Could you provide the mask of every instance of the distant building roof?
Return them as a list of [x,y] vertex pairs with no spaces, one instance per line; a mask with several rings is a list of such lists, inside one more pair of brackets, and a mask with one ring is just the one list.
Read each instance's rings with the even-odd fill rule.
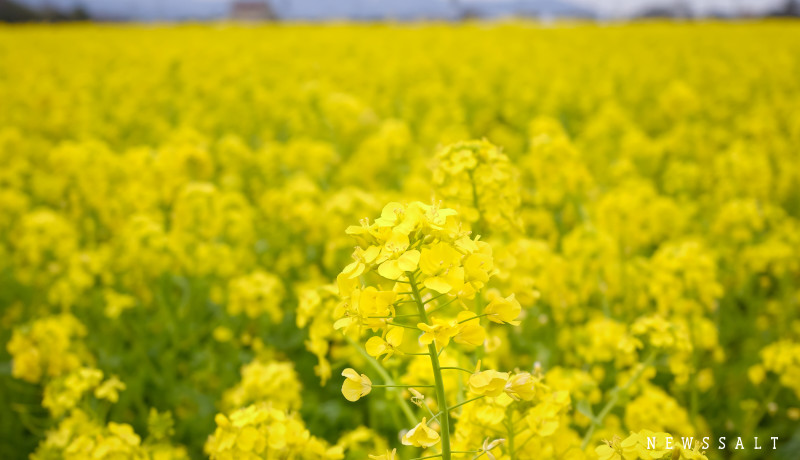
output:
[[273,20],[277,18],[269,3],[265,1],[235,1],[231,4],[230,17],[232,20],[248,21]]

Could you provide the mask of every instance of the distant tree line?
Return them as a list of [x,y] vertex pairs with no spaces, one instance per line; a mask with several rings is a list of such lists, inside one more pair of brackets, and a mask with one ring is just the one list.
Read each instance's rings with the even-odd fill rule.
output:
[[[645,8],[634,16],[637,18],[665,18],[682,19],[691,18],[693,14],[688,2],[684,0],[675,0]],[[766,17],[800,17],[800,0],[784,0],[782,3],[759,15]],[[728,14],[720,12],[714,12],[704,15],[704,17],[718,18],[739,17],[748,15],[748,13],[738,13]]]
[[800,0],[786,0],[782,5],[776,8],[770,12],[769,16],[784,17],[800,17]]
[[87,10],[81,6],[77,6],[69,10],[63,10],[52,7],[34,8],[13,0],[0,0],[0,22],[52,22],[75,21],[83,21],[91,19]]

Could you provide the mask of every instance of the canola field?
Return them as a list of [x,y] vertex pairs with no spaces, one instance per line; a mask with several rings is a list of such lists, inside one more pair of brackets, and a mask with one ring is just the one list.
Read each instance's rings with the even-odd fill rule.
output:
[[0,459],[381,459],[797,459],[800,444],[800,24],[788,22],[738,23],[539,24],[505,23],[370,25],[1,26],[0,37]]

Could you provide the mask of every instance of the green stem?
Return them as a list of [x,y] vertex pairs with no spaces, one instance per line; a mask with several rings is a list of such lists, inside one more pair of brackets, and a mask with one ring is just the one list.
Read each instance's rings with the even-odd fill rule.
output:
[[481,395],[474,398],[472,398],[447,408],[448,411],[451,411],[468,403],[481,399],[485,397],[485,395]]
[[433,309],[428,312],[429,315],[433,314],[433,313],[441,310],[450,305],[456,301],[460,299],[456,298],[455,298]]
[[[400,323],[392,322],[386,322],[387,325],[402,327],[408,329],[413,329],[420,330],[419,328],[413,325]],[[425,319],[426,324],[427,323],[427,319]]]
[[745,434],[752,435],[761,420],[766,414],[769,403],[775,400],[781,388],[781,384],[776,382],[763,402],[752,416],[752,422],[745,425],[746,429]]
[[[442,416],[440,421],[441,427],[442,451],[441,455],[444,460],[451,460],[450,433],[450,418],[445,395],[443,379],[439,361],[438,353],[434,343],[428,344],[428,346],[435,383],[437,402],[440,408],[444,408]],[[413,292],[413,296],[417,301],[418,310],[423,321],[428,324],[428,316],[413,274],[407,271],[407,273]]]
[[378,385],[374,384],[370,387],[377,388],[431,388],[435,386],[433,385],[408,385],[386,384],[382,384]]
[[514,443],[514,439],[513,414],[513,409],[509,406],[506,417],[507,420],[506,425],[507,432],[508,450],[510,460],[516,460],[515,450]]
[[[371,356],[351,338],[345,335],[346,341],[358,351],[387,384],[392,384],[395,382],[386,370],[376,359]],[[401,409],[411,426],[417,424],[417,419],[401,392],[396,392],[396,397]]]
[[416,314],[405,314],[401,315],[397,315],[391,316],[392,315],[384,316],[367,316],[367,318],[372,319],[390,319],[394,318],[411,317],[417,317],[420,315]]
[[428,412],[431,417],[428,423],[429,423],[438,418],[439,414],[434,414],[433,412],[428,405],[423,402],[422,407],[423,405]]
[[[453,410],[466,404],[485,397],[485,395],[480,395],[482,396],[475,397],[457,404],[453,406],[447,408],[446,410],[448,413]],[[446,411],[440,411],[440,412],[434,415],[432,413],[432,416],[431,421],[436,419]]]
[[697,382],[697,353],[694,341],[695,333],[694,327],[695,321],[688,321],[689,325],[689,337],[693,352],[692,351],[691,359],[692,371],[690,375],[690,406],[689,419],[692,426],[695,427],[699,408],[699,394]]
[[442,367],[439,369],[446,370],[459,370],[467,373],[472,374],[475,372],[464,368],[458,367],[452,367],[448,366],[446,367]]
[[477,319],[488,316],[488,314],[480,314],[466,319],[464,320],[459,321],[458,324],[460,324]]
[[444,296],[448,294],[440,294],[435,296],[423,302],[425,304],[427,304]]

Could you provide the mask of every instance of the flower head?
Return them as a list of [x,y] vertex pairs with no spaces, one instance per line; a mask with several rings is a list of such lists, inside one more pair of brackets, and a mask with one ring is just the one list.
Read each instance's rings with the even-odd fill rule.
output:
[[424,332],[419,339],[421,344],[426,345],[435,342],[438,347],[444,347],[448,345],[450,341],[458,332],[457,322],[453,320],[449,321],[433,319],[432,324],[418,323],[417,327]]
[[341,375],[346,377],[342,387],[342,392],[346,399],[352,402],[358,401],[362,397],[370,393],[372,388],[372,381],[364,374],[358,374],[353,368],[346,368]]
[[504,324],[519,325],[521,321],[517,320],[521,312],[521,306],[513,294],[505,298],[498,297],[494,299],[485,307],[484,312],[487,316],[489,320],[499,324]]
[[500,372],[493,370],[480,371],[480,361],[475,372],[468,378],[469,390],[477,395],[498,396],[502,393],[509,378],[509,374],[504,372]]
[[421,422],[405,434],[402,438],[401,442],[405,445],[420,447],[429,447],[438,443],[440,438],[438,433],[427,425],[427,421],[424,417]]
[[505,392],[515,400],[520,400],[531,401],[536,396],[538,380],[529,373],[524,372],[522,373],[516,374],[511,377],[505,387]]
[[403,341],[404,333],[403,328],[399,327],[392,327],[387,329],[384,337],[378,336],[374,336],[367,340],[365,347],[368,354],[373,357],[378,358],[385,354],[386,355],[384,359],[387,359],[395,353]]

